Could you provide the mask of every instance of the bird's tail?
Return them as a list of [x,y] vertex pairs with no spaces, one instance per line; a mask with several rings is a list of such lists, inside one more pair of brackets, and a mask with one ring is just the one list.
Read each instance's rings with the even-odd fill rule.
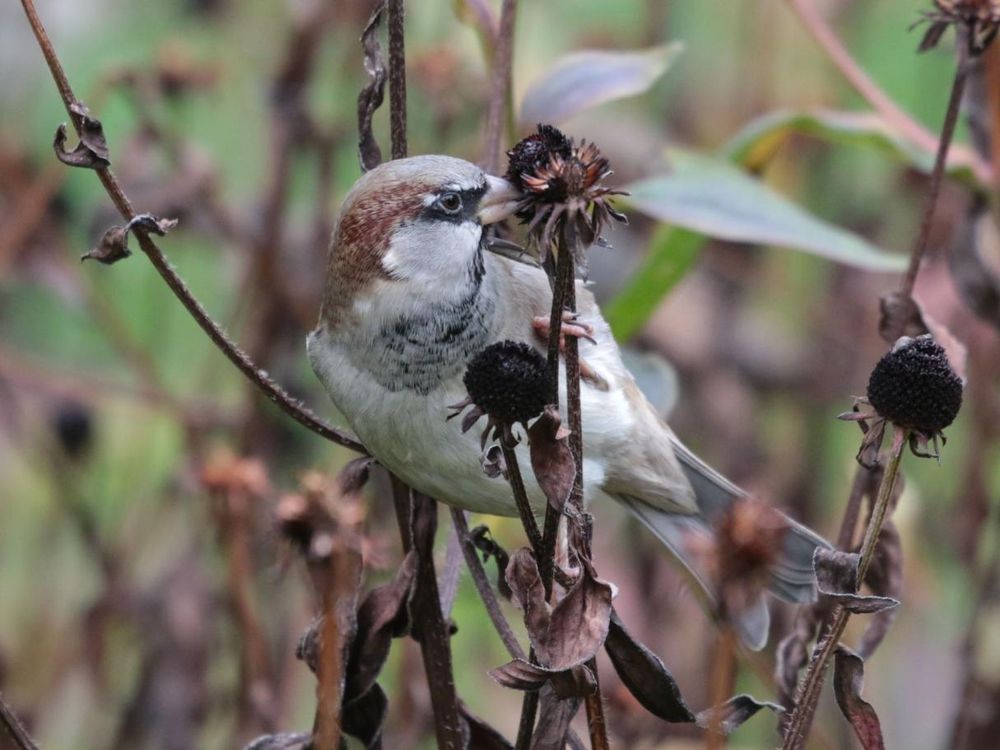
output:
[[[706,465],[678,441],[674,446],[675,452],[696,496],[700,513],[696,515],[672,513],[634,498],[618,496],[621,501],[674,555],[693,584],[692,588],[706,606],[712,609],[715,601],[710,575],[692,552],[691,539],[710,537],[721,516],[737,499],[747,496],[744,492]],[[812,562],[815,548],[831,546],[824,539],[806,527],[784,516],[787,527],[781,549],[771,564],[768,589],[779,598],[790,603],[809,603],[816,599],[816,585]],[[741,613],[735,625],[744,643],[751,649],[758,650],[766,646],[770,616],[763,595]]]

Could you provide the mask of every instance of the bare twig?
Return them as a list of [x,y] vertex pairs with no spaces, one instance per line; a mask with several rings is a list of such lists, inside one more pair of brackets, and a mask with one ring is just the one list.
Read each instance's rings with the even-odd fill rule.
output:
[[471,539],[465,513],[462,509],[450,507],[450,511],[460,544],[464,556],[475,586],[483,602],[489,617],[509,654],[513,658],[526,659],[525,654],[501,609],[500,604],[490,583],[485,570],[476,553],[475,547]]
[[516,454],[513,445],[508,444],[508,436],[501,436],[500,443],[513,496],[523,525],[531,547],[537,557],[544,552],[542,535],[540,532],[528,499]]
[[404,0],[387,0],[389,61],[390,117],[391,154],[393,159],[405,158],[407,154],[406,87],[404,28]]
[[[139,229],[135,233],[141,248],[171,290],[217,347],[243,374],[258,386],[281,410],[307,428],[333,442],[360,452],[367,452],[362,444],[349,434],[326,423],[295,399],[257,367],[247,354],[234,343],[211,318],[145,231]],[[23,7],[75,129],[79,132],[78,116],[70,109],[77,101],[56,53],[31,0],[22,0]],[[137,213],[109,167],[95,170],[107,193],[123,218],[130,221]]]
[[499,166],[505,121],[511,108],[511,74],[515,24],[517,8],[517,0],[503,0],[496,42],[494,46],[493,67],[486,122],[485,151],[483,162],[484,168],[488,173],[495,173]]
[[18,750],[38,750],[38,747],[32,739],[25,728],[9,705],[4,700],[2,694],[0,694],[0,724],[14,743]]
[[948,153],[952,141],[960,110],[968,69],[964,45],[959,44],[959,56],[943,127],[938,144],[935,162],[923,211],[921,225],[912,252],[908,269],[901,284],[901,294],[905,299],[911,296],[916,278],[927,246]]
[[[788,723],[782,750],[801,750],[805,745],[813,719],[829,662],[840,641],[850,617],[848,610],[842,606],[838,606],[826,631],[817,643],[798,691],[796,706]],[[895,427],[893,442],[877,496],[862,544],[856,579],[860,583],[864,580],[873,558],[876,545],[889,508],[899,470],[903,450],[907,443],[908,432],[903,428]]]
[[[789,6],[833,63],[854,89],[902,135],[928,152],[936,152],[939,142],[938,138],[897,105],[871,78],[854,59],[827,23],[812,0],[788,0]],[[981,184],[991,184],[993,179],[993,169],[988,163],[970,150],[961,149],[961,161],[969,165]]]

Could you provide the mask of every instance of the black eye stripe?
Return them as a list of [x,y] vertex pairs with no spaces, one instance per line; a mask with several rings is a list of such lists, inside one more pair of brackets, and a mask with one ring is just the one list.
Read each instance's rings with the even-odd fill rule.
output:
[[[436,195],[435,200],[422,211],[421,218],[426,220],[437,221],[445,221],[458,224],[470,221],[475,221],[479,202],[488,188],[485,182],[473,188],[460,189],[442,189]],[[461,207],[455,210],[444,204],[446,197],[453,194],[461,201]]]

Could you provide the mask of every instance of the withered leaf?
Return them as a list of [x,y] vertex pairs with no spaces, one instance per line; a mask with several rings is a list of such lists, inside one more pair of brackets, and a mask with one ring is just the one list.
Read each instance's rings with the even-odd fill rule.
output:
[[817,627],[823,616],[820,611],[824,609],[815,604],[799,611],[795,618],[792,629],[777,645],[775,655],[775,674],[778,690],[778,697],[786,705],[791,705],[797,688],[800,671],[806,666],[809,656],[809,650],[807,646],[815,637]]
[[345,702],[342,712],[342,728],[345,733],[360,740],[364,745],[366,749],[379,746],[388,707],[388,700],[383,690],[378,683],[374,683],[363,695],[349,702]]
[[554,406],[549,405],[528,431],[531,465],[535,476],[551,507],[557,512],[561,512],[572,489],[576,472],[575,462],[567,442],[568,431],[561,427],[561,420]]
[[861,697],[864,674],[864,660],[854,652],[843,646],[838,646],[835,653],[833,685],[836,699],[843,714],[848,720],[865,750],[883,750],[884,744],[879,719],[873,707]]
[[728,735],[752,717],[762,709],[766,708],[779,716],[786,710],[781,706],[775,703],[764,701],[759,701],[748,694],[740,694],[731,698],[721,705],[698,713],[696,717],[696,724],[703,729],[716,730]]
[[148,233],[155,234],[159,236],[163,236],[177,225],[178,221],[175,219],[161,218],[149,213],[141,213],[133,217],[126,226],[126,231],[133,231],[138,228]]
[[1000,231],[991,206],[984,198],[978,197],[968,211],[953,248],[948,255],[949,271],[963,302],[976,315],[1000,330]]
[[[512,600],[523,611],[525,625],[532,643],[537,647],[546,638],[549,628],[549,614],[542,583],[536,561],[531,550],[525,547],[517,550],[511,558],[506,570],[506,578],[512,592]],[[542,657],[541,661],[548,665],[547,659]]]
[[[597,578],[591,565],[585,564],[577,581],[562,599],[553,607],[546,630],[533,638],[541,663],[553,669],[564,670],[582,664],[592,658],[603,645],[608,635],[612,602],[612,588],[608,583]],[[529,636],[533,632],[529,625]]]
[[645,709],[659,718],[669,722],[693,722],[696,718],[681,696],[679,687],[673,677],[660,658],[630,634],[616,612],[612,609],[608,634],[605,643],[605,648],[617,673],[626,687]]
[[342,494],[356,494],[361,491],[369,479],[371,466],[375,464],[375,459],[369,456],[363,456],[352,460],[345,465],[338,477],[339,488]]
[[410,600],[412,596],[417,566],[417,555],[412,549],[404,559],[393,580],[372,590],[365,598],[358,610],[356,637],[351,645],[346,676],[345,696],[348,701],[369,691],[387,658],[392,638],[404,635],[410,628]]
[[66,151],[67,129],[65,124],[59,124],[53,143],[55,154],[60,161],[70,166],[94,169],[101,169],[110,166],[109,152],[100,121],[90,116],[86,106],[79,102],[75,102],[69,105],[74,123],[80,134],[80,141],[72,151]]
[[581,702],[580,698],[560,699],[553,689],[547,686],[541,691],[538,718],[538,722],[530,746],[531,750],[563,750],[572,720],[580,708]]
[[386,77],[386,67],[377,36],[385,7],[385,3],[379,2],[376,6],[363,31],[361,42],[363,50],[363,66],[372,81],[359,93],[358,101],[359,160],[362,171],[368,171],[382,162],[382,154],[373,133],[372,122],[374,114],[383,102]]
[[942,21],[931,22],[921,41],[918,48],[919,53],[927,51],[936,47],[945,32],[949,28],[949,23]]
[[555,694],[561,699],[579,698],[594,694],[597,688],[597,682],[593,673],[587,665],[581,664],[553,675],[550,684]]
[[308,750],[313,737],[307,733],[280,733],[258,737],[245,746],[243,750]]
[[95,260],[103,264],[110,265],[130,256],[131,252],[127,246],[128,231],[125,227],[117,226],[110,226],[102,236],[97,246],[81,256],[81,262],[89,259]]
[[468,728],[468,749],[473,750],[513,750],[514,746],[504,738],[502,734],[484,720],[472,713],[464,703],[460,703],[460,710]]
[[967,347],[950,332],[946,326],[927,314],[919,302],[912,297],[902,295],[899,291],[892,291],[880,297],[880,313],[879,332],[883,339],[892,346],[900,336],[916,337],[930,332],[937,344],[944,348],[950,365],[960,378],[965,379],[967,366]]
[[481,525],[471,531],[470,538],[475,546],[482,554],[484,563],[488,562],[491,557],[495,558],[497,566],[497,589],[504,598],[511,599],[512,593],[506,578],[506,569],[509,563],[509,555],[503,547],[494,540],[487,526]]
[[[876,595],[887,598],[898,599],[902,590],[902,546],[899,534],[894,524],[889,519],[881,530],[873,561],[866,575],[866,584]],[[875,613],[869,621],[860,639],[857,650],[858,655],[863,659],[869,658],[882,642],[898,614],[898,608],[890,607]]]
[[538,665],[532,664],[525,659],[515,658],[509,662],[488,672],[491,677],[504,687],[525,691],[536,690],[549,681],[558,672]]
[[899,600],[890,597],[861,595],[857,593],[858,587],[857,575],[860,558],[858,554],[832,549],[817,548],[813,558],[814,570],[816,574],[818,590],[821,596],[829,597],[853,614],[871,614],[899,606]]

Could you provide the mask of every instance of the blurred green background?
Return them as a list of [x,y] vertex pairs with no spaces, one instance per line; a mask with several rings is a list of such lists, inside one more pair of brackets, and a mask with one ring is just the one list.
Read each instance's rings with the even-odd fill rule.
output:
[[[236,747],[267,730],[309,730],[315,707],[314,678],[294,656],[295,641],[314,611],[307,577],[272,529],[271,510],[308,470],[335,473],[351,456],[286,419],[247,384],[198,329],[140,252],[111,268],[78,261],[116,218],[94,174],[55,163],[50,137],[66,116],[19,6],[7,2],[0,13],[0,688],[45,748]],[[304,338],[314,321],[332,211],[358,174],[355,100],[365,78],[358,41],[370,3],[334,2],[318,33],[315,58],[295,114],[275,96],[279,72],[298,47],[319,6],[309,2],[41,0],[38,6],[77,93],[103,122],[115,170],[137,208],[181,220],[160,244],[204,305],[263,367],[320,414],[338,420],[304,360]],[[786,248],[714,240],[676,256],[678,236],[631,209],[632,224],[608,236],[616,248],[590,251],[595,291],[646,358],[645,386],[673,404],[671,423],[685,441],[736,481],[833,537],[848,493],[861,433],[835,417],[864,392],[868,371],[886,347],[877,334],[878,296],[898,284],[896,276]],[[514,102],[519,102],[564,53],[582,49],[635,50],[679,40],[684,50],[641,94],[602,103],[558,124],[570,134],[600,143],[622,185],[671,171],[667,147],[718,155],[751,121],[778,110],[869,110],[799,23],[786,0],[552,0],[520,3],[515,37]],[[948,273],[947,251],[968,217],[971,178],[946,182],[918,294],[931,314],[970,347],[968,405],[950,430],[940,463],[905,458],[906,489],[896,516],[905,554],[903,605],[885,644],[867,664],[865,695],[879,712],[889,747],[947,747],[966,675],[965,647],[1000,482],[994,421],[1000,356],[995,330],[969,314]],[[859,138],[788,136],[746,173],[824,221],[855,233],[879,254],[906,256],[916,232],[927,183],[916,162],[876,146],[870,133]],[[489,76],[481,35],[463,2],[408,3],[409,151],[481,158]],[[706,707],[715,635],[650,538],[613,508],[595,508],[599,570],[619,586],[618,609],[629,626],[670,665],[692,707]],[[816,2],[858,63],[918,122],[938,132],[954,68],[950,36],[938,51],[916,55],[921,0]],[[507,659],[465,575],[453,611],[458,690],[468,705],[510,736],[515,729],[521,697],[497,686],[484,673]],[[397,640],[382,679],[390,700],[386,747],[427,747],[433,737],[418,648]],[[606,660],[601,663],[616,747],[698,747],[700,734],[647,717],[616,680]],[[368,581],[382,581],[401,556],[383,481],[375,482],[368,519]],[[997,604],[979,607],[976,669],[986,683],[998,680]],[[644,258],[658,249],[679,262],[676,285],[654,284],[643,299],[625,294]],[[814,747],[851,747],[854,737],[830,698],[824,700]],[[237,499],[212,487],[205,474],[250,468],[265,476]],[[733,748],[774,745],[773,719],[761,714],[732,736]],[[522,542],[516,521],[481,518],[510,549]],[[774,687],[744,664],[738,686],[769,699]],[[789,614],[777,612],[771,646],[789,628]],[[377,135],[388,154],[387,111],[378,112]],[[318,135],[288,134],[305,121]],[[233,563],[246,552],[249,572]]]

